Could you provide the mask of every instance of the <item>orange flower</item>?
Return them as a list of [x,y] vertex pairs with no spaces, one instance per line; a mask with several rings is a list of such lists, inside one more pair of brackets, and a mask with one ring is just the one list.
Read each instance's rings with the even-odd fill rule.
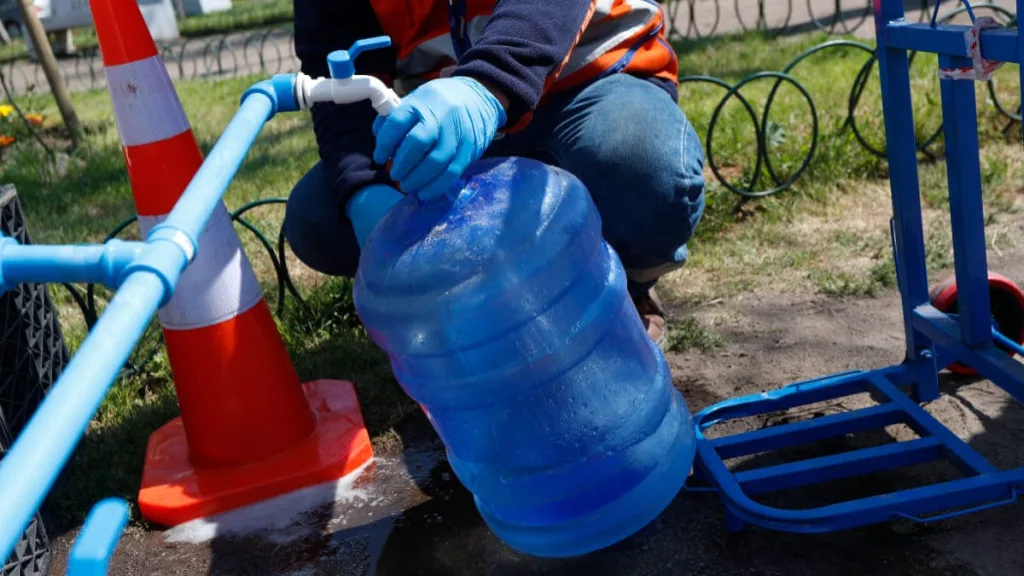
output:
[[34,125],[40,125],[43,121],[44,117],[40,114],[30,113],[25,115],[25,117],[28,121]]
[[5,147],[15,142],[15,137],[7,135],[0,135],[0,147]]

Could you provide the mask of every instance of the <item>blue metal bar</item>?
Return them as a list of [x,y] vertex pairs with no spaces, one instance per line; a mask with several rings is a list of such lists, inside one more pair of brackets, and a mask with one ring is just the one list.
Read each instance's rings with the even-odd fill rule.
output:
[[966,514],[990,509],[1014,503],[1018,498],[1018,487],[1009,482],[1007,485],[1009,495],[1003,499],[990,501],[974,506],[966,508],[962,508],[948,512],[933,515],[921,516],[900,512],[895,513],[896,517],[907,519],[919,523],[927,523],[949,519]]
[[1006,498],[1011,486],[1024,483],[1024,468],[993,474],[980,475],[891,493],[843,502],[806,510],[790,510],[775,508],[753,501],[743,490],[720,458],[716,458],[712,447],[702,440],[697,445],[700,465],[717,486],[730,511],[745,521],[769,528],[808,533],[831,531],[890,520],[897,514],[925,514],[967,506],[973,506],[983,502]]
[[11,238],[0,237],[0,293],[19,284],[28,282],[41,283],[74,282],[101,283],[115,289],[119,285],[126,267],[141,254],[145,244],[140,242],[126,242],[114,239],[102,245],[21,245]]
[[979,348],[972,348],[963,344],[960,335],[960,326],[945,314],[929,304],[918,307],[915,311],[913,321],[916,329],[926,334],[940,346],[948,350],[948,357],[972,368],[980,374],[1005,390],[1019,401],[1024,402],[1024,365],[992,344]]
[[[960,25],[941,25],[933,29],[929,24],[919,23],[910,23],[903,21],[888,24],[881,35],[886,45],[892,49],[910,50],[957,57],[969,57],[963,36],[971,27]],[[1013,29],[991,29],[982,31],[981,36],[982,56],[988,60],[1015,63],[1021,62],[1021,56],[1017,44],[1017,31]]]
[[772,492],[903,467],[909,466],[942,458],[942,444],[935,438],[929,437],[868,448],[747,471],[735,474],[736,480],[747,494],[751,495]]
[[915,432],[922,436],[931,436],[942,442],[952,458],[958,463],[960,468],[967,474],[997,474],[999,470],[973,449],[884,378],[878,377],[872,377],[871,381],[878,389],[894,403],[901,407],[909,418],[906,422]]
[[64,466],[122,367],[160,305],[169,299],[181,273],[195,253],[196,241],[263,125],[272,115],[275,104],[271,96],[259,91],[251,91],[176,205],[167,220],[152,230],[141,253],[128,267],[125,279],[97,323],[0,464],[0,509],[4,514],[4,521],[0,523],[0,558],[7,557]]
[[[894,255],[902,301],[908,364],[913,365],[916,396],[921,401],[931,400],[938,396],[938,380],[931,361],[921,353],[932,345],[926,337],[914,331],[911,320],[914,308],[929,301],[928,286],[917,158],[917,149],[911,92],[909,58],[905,47],[889,45],[890,36],[897,27],[891,23],[904,21],[904,9],[901,1],[884,1],[876,15],[876,22],[880,81],[893,209],[893,226],[896,248]],[[936,33],[926,25],[921,28],[927,35]]]
[[[989,343],[992,339],[992,324],[989,293],[984,210],[981,193],[981,176],[974,81],[944,79],[940,81],[952,232],[957,289],[958,313],[963,341],[969,346],[976,347]],[[939,66],[947,69],[973,66],[971,60],[959,57],[939,56]]]
[[794,384],[772,391],[725,400],[699,413],[696,418],[699,428],[704,430],[724,420],[754,416],[771,412],[782,411],[793,407],[840,398],[865,391],[866,378],[867,372],[851,372]]
[[71,549],[68,564],[68,576],[105,576],[112,556],[129,518],[129,510],[126,502],[119,498],[109,498],[101,501],[94,506]]
[[834,414],[715,439],[709,442],[723,460],[774,450],[778,450],[811,443],[828,438],[882,428],[902,422],[904,418],[903,411],[896,405],[889,403],[862,409]]

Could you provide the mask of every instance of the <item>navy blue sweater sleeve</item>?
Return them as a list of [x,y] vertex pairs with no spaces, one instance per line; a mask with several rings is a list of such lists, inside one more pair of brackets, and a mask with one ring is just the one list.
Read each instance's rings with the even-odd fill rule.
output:
[[[366,185],[376,183],[393,184],[384,168],[373,163],[371,154],[375,143],[371,127],[376,115],[368,101],[348,105],[318,104],[311,109],[315,133],[326,178],[332,185],[339,210],[344,211],[344,207],[350,196]],[[304,73],[314,77],[328,77],[329,73],[326,60],[328,54],[335,50],[348,48],[355,40],[384,34],[381,27],[368,1],[312,0],[294,0],[294,9],[296,53]],[[395,74],[396,56],[394,48],[367,52],[359,56],[356,65],[358,73],[378,76],[389,83]]]
[[560,69],[563,63],[578,41],[580,35],[593,13],[593,0],[497,0],[493,14],[485,27],[481,38],[463,56],[453,74],[471,77],[491,86],[510,98],[507,127],[515,126],[523,116],[536,108],[549,77]]

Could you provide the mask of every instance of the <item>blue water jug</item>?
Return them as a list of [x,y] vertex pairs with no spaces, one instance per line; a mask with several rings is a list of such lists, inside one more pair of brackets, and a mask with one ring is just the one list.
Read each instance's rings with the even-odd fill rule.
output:
[[373,340],[389,354],[393,372],[405,391],[421,405],[443,441],[455,474],[473,495],[480,513],[492,531],[513,548],[536,556],[559,557],[579,555],[608,546],[636,532],[660,514],[679,491],[694,459],[695,443],[691,417],[683,398],[674,387],[664,355],[649,338],[627,292],[624,270],[616,254],[602,239],[600,217],[585,186],[569,172],[523,158],[479,160],[457,182],[455,200],[421,203],[407,196],[379,223],[364,247],[354,289],[355,308]]

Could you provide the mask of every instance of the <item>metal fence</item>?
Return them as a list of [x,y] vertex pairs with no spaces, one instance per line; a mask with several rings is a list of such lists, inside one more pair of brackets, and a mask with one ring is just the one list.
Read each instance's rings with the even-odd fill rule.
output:
[[[296,70],[299,63],[294,50],[294,32],[290,26],[214,35],[157,44],[172,80],[217,79],[258,74],[267,75]],[[106,88],[106,80],[102,59],[97,47],[82,49],[72,56],[58,60],[58,66],[70,91],[78,91]],[[13,97],[47,94],[49,89],[42,67],[38,63],[25,60],[7,62],[1,69],[6,79],[5,85]]]
[[[867,32],[870,26],[872,35],[872,0],[830,0],[823,2],[804,0],[806,11],[805,19],[798,21],[795,15],[797,4],[792,0],[757,0],[752,10],[748,2],[742,7],[740,0],[671,0],[665,3],[669,24],[669,40],[706,38],[720,33],[723,22],[729,20],[735,23],[731,31],[751,32],[756,31],[766,32],[773,35],[783,35],[817,31],[833,34],[853,35],[859,32]],[[919,22],[927,22],[928,0],[920,0],[920,12],[917,17]]]

